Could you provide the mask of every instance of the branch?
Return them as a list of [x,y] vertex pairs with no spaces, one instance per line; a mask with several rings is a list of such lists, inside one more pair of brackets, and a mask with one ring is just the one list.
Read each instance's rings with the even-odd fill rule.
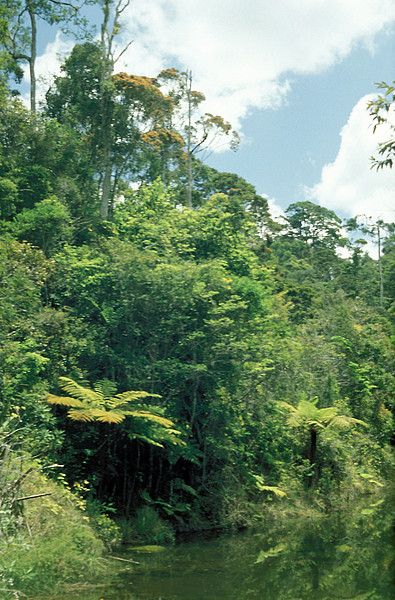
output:
[[121,57],[127,50],[133,42],[133,40],[132,39],[120,53],[114,61],[114,64],[117,63],[117,62]]
[[72,3],[60,1],[61,0],[50,0],[52,4],[58,5],[61,6],[66,6],[73,9],[77,12],[80,8],[81,7],[72,4]]
[[195,151],[196,149],[204,143],[207,139],[209,134],[207,133],[205,133],[205,134],[201,141],[197,144],[194,147],[191,151],[191,156]]
[[107,557],[119,561],[126,562],[134,564],[140,564],[140,563],[131,559],[126,559],[118,557],[113,556],[109,556]]
[[15,499],[19,502],[20,501],[25,501],[25,500],[37,498],[47,496],[52,495],[52,493],[39,493],[41,494],[36,494],[19,498]]

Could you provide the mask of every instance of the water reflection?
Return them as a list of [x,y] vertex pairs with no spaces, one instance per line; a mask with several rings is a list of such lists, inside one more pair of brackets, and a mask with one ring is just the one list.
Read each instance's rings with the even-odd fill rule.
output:
[[391,519],[389,511],[381,507],[374,510],[350,512],[312,519],[307,518],[289,521],[265,531],[244,533],[233,536],[223,536],[214,540],[200,540],[182,544],[159,554],[133,556],[140,564],[121,574],[116,583],[101,592],[68,600],[297,600],[392,600],[395,596],[395,589],[393,585]]

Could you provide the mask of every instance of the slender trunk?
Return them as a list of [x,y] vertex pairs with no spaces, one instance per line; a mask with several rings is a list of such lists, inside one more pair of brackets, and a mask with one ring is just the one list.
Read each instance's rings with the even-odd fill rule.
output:
[[309,478],[309,487],[311,487],[313,483],[315,471],[316,452],[317,440],[317,433],[315,429],[311,427],[310,434],[310,464],[312,468],[310,477]]
[[197,404],[197,392],[198,384],[196,381],[193,386],[191,414],[189,426],[189,436],[192,437],[193,435],[193,429],[195,421],[196,416]]
[[108,0],[103,7],[103,22],[101,28],[101,41],[102,63],[100,89],[101,99],[101,122],[102,150],[102,165],[103,179],[101,197],[101,204],[100,215],[102,220],[107,220],[109,213],[109,204],[111,192],[111,176],[112,172],[111,155],[111,116],[110,95],[111,77],[113,69],[113,63],[111,53],[111,42],[108,31],[108,27],[110,16],[110,5]]
[[380,223],[377,224],[378,240],[378,261],[379,271],[380,293],[380,306],[382,309],[384,302],[384,294],[383,279],[382,270],[381,249],[381,240]]
[[29,60],[30,82],[30,105],[32,114],[36,114],[36,83],[35,66],[37,47],[37,33],[36,16],[31,2],[28,2],[28,10],[29,16],[31,23],[31,31],[30,54]]
[[102,220],[108,220],[109,212],[109,203],[111,187],[111,161],[108,149],[104,150],[103,147],[103,165],[104,175],[102,188],[101,199],[101,203],[100,216]]
[[192,75],[190,71],[187,75],[187,88],[188,110],[188,120],[187,143],[187,203],[188,207],[192,207],[192,161],[191,138],[192,106],[191,92],[192,80]]

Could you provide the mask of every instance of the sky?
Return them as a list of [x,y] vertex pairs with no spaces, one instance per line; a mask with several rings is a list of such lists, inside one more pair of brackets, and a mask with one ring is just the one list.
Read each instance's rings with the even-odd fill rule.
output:
[[[390,133],[384,126],[373,132],[372,122],[366,109],[367,102],[378,94],[375,82],[395,80],[395,0],[131,0],[123,15],[123,24],[118,40],[120,50],[132,41],[115,70],[152,76],[169,67],[192,71],[194,88],[206,95],[204,111],[223,116],[241,135],[241,143],[237,152],[223,150],[209,155],[205,161],[220,171],[237,173],[255,186],[258,193],[267,196],[274,215],[279,214],[292,203],[309,200],[334,211],[342,218],[361,215],[393,223],[395,208],[395,170],[372,171],[370,157],[376,153],[377,143],[389,139]],[[46,80],[58,69],[58,56],[69,52],[73,43],[53,28],[41,27],[37,69]],[[100,23],[100,15],[96,12],[93,17]]]

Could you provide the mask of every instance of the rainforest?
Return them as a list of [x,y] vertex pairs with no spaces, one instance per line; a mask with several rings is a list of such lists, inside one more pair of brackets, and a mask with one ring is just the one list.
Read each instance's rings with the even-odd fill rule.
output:
[[[0,596],[12,599],[87,586],[134,559],[124,553],[126,547],[168,548],[175,554],[180,537],[247,530],[226,548],[228,565],[247,552],[258,565],[284,551],[285,546],[258,544],[247,537],[252,528],[281,530],[289,555],[307,535],[319,541],[320,519],[331,518],[329,538],[337,528],[332,516],[345,508],[351,511],[345,529],[365,514],[367,531],[378,532],[385,522],[375,512],[387,503],[393,469],[392,456],[394,402],[395,230],[392,223],[354,218],[344,222],[336,213],[308,200],[290,203],[282,219],[272,217],[266,200],[240,175],[218,171],[203,162],[197,150],[220,138],[236,148],[239,136],[222,117],[200,111],[205,95],[193,89],[192,73],[170,68],[153,77],[115,71],[112,46],[117,24],[111,31],[105,1],[101,39],[83,38],[73,49],[38,106],[33,91],[28,109],[13,88],[20,74],[20,57],[8,40],[19,41],[14,1],[0,7],[0,337]],[[391,105],[392,85],[382,84],[383,93],[366,108],[379,127]],[[60,3],[26,1],[29,11],[55,11],[47,17],[61,24]],[[393,139],[379,149],[375,168],[392,169]],[[301,517],[311,520],[306,534],[288,524]],[[389,566],[376,547],[370,560]],[[280,569],[271,583],[275,590],[285,573]],[[212,597],[242,598],[222,590]],[[354,594],[354,598],[388,598],[378,591],[376,596]],[[160,598],[151,589],[144,598]],[[147,562],[148,571],[161,567]],[[376,254],[366,252],[367,241]]]

